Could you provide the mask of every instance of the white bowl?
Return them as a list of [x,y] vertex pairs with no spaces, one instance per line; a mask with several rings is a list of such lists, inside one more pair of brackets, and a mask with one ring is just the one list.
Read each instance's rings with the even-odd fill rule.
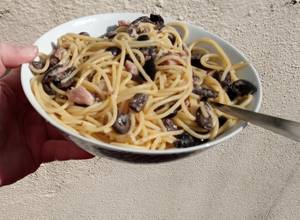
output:
[[[60,130],[81,148],[95,155],[103,154],[125,160],[132,160],[132,157],[140,162],[152,162],[157,160],[152,158],[162,158],[159,160],[166,160],[163,158],[176,158],[181,155],[185,155],[203,149],[207,148],[220,143],[232,137],[240,132],[248,123],[240,122],[224,133],[213,140],[197,146],[187,148],[177,149],[176,148],[165,150],[152,150],[154,151],[132,148],[128,148],[120,147],[98,141],[92,140],[82,136],[63,127],[50,117],[38,103],[30,87],[30,81],[33,76],[27,64],[23,64],[21,71],[21,80],[24,91],[29,101],[38,113],[51,124]],[[39,50],[45,53],[51,53],[51,42],[55,42],[62,35],[70,32],[77,33],[84,31],[88,32],[93,36],[99,36],[106,32],[108,26],[116,24],[118,20],[133,20],[142,15],[144,15],[139,13],[114,13],[110,14],[101,14],[84,17],[67,22],[52,29],[39,38],[35,43],[39,48]],[[240,51],[230,44],[219,37],[206,31],[202,28],[194,25],[188,24],[190,35],[188,42],[203,37],[208,37],[216,40],[228,55],[232,62],[247,61],[245,57]],[[253,83],[257,88],[254,98],[248,109],[255,111],[258,111],[261,105],[262,93],[261,85],[258,74],[251,64],[239,72],[239,77],[247,80]],[[166,19],[166,21],[171,21],[170,19]],[[151,159],[145,159],[146,157]]]

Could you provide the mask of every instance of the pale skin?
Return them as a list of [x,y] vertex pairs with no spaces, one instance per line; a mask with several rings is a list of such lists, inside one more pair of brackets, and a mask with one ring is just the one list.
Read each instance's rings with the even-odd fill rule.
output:
[[[0,186],[11,184],[36,171],[42,163],[49,162],[56,160],[87,159],[93,156],[80,149],[73,143],[65,139],[59,131],[50,125],[35,111],[27,100],[22,89],[20,81],[20,72],[19,67],[21,64],[30,62],[38,55],[38,49],[32,46],[20,47],[10,44],[4,43],[0,43]],[[10,69],[11,70],[8,74],[4,74]]]

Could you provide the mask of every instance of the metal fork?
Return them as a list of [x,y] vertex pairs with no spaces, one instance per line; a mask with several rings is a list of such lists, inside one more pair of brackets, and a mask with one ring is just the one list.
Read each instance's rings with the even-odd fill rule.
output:
[[279,134],[296,141],[300,143],[300,123],[298,122],[293,121],[272,116],[251,111],[232,106],[214,102],[210,102],[211,105],[223,112],[238,118],[244,121],[246,121],[258,126],[264,128],[273,132]]

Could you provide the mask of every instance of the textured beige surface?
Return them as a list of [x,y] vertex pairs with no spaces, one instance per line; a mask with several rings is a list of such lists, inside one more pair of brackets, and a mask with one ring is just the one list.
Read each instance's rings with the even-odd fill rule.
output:
[[[300,219],[300,147],[298,143],[249,125],[242,133],[223,144],[207,150],[195,156],[171,163],[152,165],[135,165],[116,162],[101,158],[85,161],[57,162],[41,166],[38,172],[10,186],[0,188],[0,219],[155,219]],[[77,17],[92,14],[117,11],[139,11],[147,13],[154,12],[184,20],[203,26],[208,30],[217,33],[243,51],[257,69],[262,79],[264,96],[261,111],[300,121],[300,4],[285,4],[289,0],[238,0],[218,0],[186,1],[174,0],[170,1],[112,0],[70,0],[58,1],[26,0],[0,0],[0,40],[30,43],[43,33],[56,25]]]

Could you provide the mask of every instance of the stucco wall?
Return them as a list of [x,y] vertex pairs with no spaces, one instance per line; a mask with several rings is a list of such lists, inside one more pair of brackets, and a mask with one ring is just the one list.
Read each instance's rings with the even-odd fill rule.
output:
[[[13,185],[0,188],[0,219],[148,219],[295,219],[300,219],[300,144],[250,125],[242,133],[223,144],[207,150],[195,156],[171,163],[154,165],[136,165],[121,163],[102,158],[85,161],[58,162],[42,165],[38,171]],[[153,12],[187,21],[204,26],[207,30],[217,33],[243,51],[257,69],[262,79],[264,97],[261,111],[267,113],[300,121],[300,4],[285,4],[291,0],[229,0],[157,1],[126,0],[122,1],[112,0],[65,0],[61,1],[23,0],[0,0],[0,40],[28,43],[34,42],[42,33],[59,24],[74,18],[86,15],[106,12],[129,11]]]

